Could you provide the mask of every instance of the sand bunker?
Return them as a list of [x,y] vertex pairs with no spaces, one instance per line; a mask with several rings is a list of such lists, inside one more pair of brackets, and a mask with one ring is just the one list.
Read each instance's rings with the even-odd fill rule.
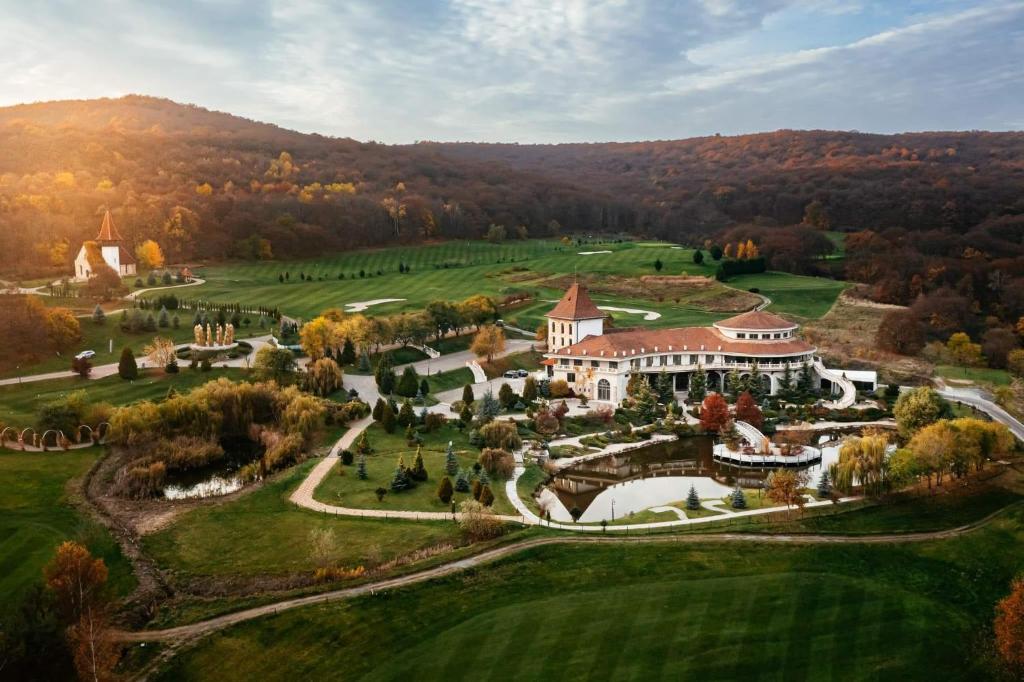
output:
[[349,303],[345,304],[345,312],[361,312],[366,310],[372,306],[388,303],[404,301],[408,299],[400,298],[385,298],[383,299],[376,299],[365,301]]
[[578,255],[587,255],[604,254],[608,254],[613,252],[609,250],[601,250],[599,251],[592,251],[578,252]]
[[658,312],[640,309],[629,308],[610,306],[597,306],[601,310],[613,311],[644,315],[644,320],[651,321],[659,319],[662,315]]

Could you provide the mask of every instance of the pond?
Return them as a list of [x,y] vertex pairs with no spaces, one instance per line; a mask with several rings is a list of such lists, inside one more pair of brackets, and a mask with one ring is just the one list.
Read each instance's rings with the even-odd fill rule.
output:
[[[571,511],[575,506],[582,513],[578,522],[592,523],[621,518],[626,515],[684,500],[692,484],[702,499],[717,499],[727,496],[737,483],[744,488],[762,487],[771,469],[742,467],[716,461],[711,457],[715,440],[709,436],[695,436],[678,440],[664,441],[626,452],[616,453],[570,466],[558,472],[541,492],[539,498],[556,522],[573,522]],[[818,432],[809,437],[823,451],[820,463],[796,469],[808,474],[810,486],[816,485],[822,471],[838,459],[839,440],[843,434],[836,432]]]
[[239,475],[240,470],[248,464],[260,458],[263,453],[263,447],[246,439],[240,438],[220,441],[226,454],[223,458],[209,465],[193,469],[168,471],[163,491],[163,498],[173,500],[205,498],[229,494],[238,490],[249,481]]

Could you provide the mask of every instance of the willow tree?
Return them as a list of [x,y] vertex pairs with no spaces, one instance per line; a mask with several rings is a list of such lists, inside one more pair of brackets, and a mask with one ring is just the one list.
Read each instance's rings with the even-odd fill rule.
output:
[[833,478],[835,487],[845,492],[850,492],[855,484],[860,484],[868,495],[878,495],[884,490],[886,450],[889,442],[885,435],[877,434],[869,434],[864,436],[847,438],[840,447],[838,462],[834,465]]

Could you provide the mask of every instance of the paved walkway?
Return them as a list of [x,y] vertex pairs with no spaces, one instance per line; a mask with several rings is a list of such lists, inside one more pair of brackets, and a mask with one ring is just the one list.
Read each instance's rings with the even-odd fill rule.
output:
[[995,420],[1006,425],[1018,440],[1024,441],[1024,425],[996,403],[989,399],[987,395],[977,389],[963,388],[954,388],[947,385],[941,385],[937,390],[937,394],[950,401],[960,402],[977,408],[985,412]]

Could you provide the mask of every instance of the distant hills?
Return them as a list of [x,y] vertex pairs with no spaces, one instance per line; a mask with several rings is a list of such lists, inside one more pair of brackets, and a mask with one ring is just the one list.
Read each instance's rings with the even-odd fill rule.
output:
[[174,260],[301,256],[336,249],[443,238],[478,237],[492,225],[526,226],[532,237],[577,232],[622,231],[684,241],[702,238],[737,225],[754,224],[766,229],[800,223],[813,202],[812,222],[838,230],[934,230],[963,235],[985,222],[1024,214],[1024,133],[949,132],[884,135],[822,131],[782,131],[746,136],[626,143],[543,145],[439,143],[394,146],[300,133],[222,113],[151,97],[131,96],[118,99],[49,102],[0,108],[0,250],[25,257],[3,260],[0,277],[20,277],[63,269],[82,239],[94,236],[103,207],[111,208],[122,234],[133,243],[154,237]]

